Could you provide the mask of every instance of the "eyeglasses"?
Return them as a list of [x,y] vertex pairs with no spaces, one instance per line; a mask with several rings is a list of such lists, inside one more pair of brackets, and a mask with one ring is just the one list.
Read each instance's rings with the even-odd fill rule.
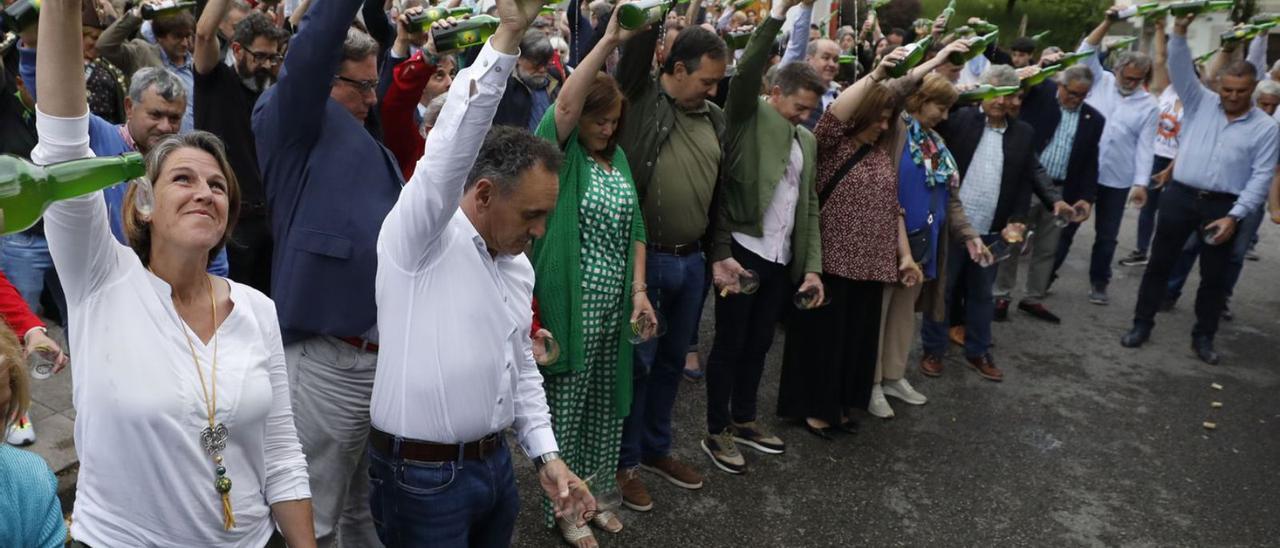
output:
[[283,55],[275,52],[261,52],[249,50],[245,50],[250,54],[256,62],[261,63],[280,64],[283,59]]
[[335,75],[335,80],[341,81],[356,88],[359,92],[364,93],[372,92],[376,89],[379,82],[377,79],[369,80],[358,80],[345,77],[340,75]]

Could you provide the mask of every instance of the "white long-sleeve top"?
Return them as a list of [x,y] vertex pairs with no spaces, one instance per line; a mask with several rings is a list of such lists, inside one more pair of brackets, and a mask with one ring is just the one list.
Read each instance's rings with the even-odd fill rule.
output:
[[[218,328],[217,417],[231,432],[224,455],[237,526],[229,532],[223,529],[221,497],[214,487],[214,463],[200,443],[200,433],[209,425],[202,390],[185,334],[196,344],[206,382],[212,382],[213,343],[203,344],[176,313],[168,284],[148,271],[133,250],[117,242],[110,231],[106,206],[100,192],[51,205],[44,217],[49,247],[67,297],[70,319],[73,395],[77,415],[73,435],[81,464],[71,531],[73,538],[94,546],[193,546],[262,547],[274,529],[269,504],[310,498],[306,463],[294,429],[282,342],[273,302],[253,288],[229,281],[233,310]],[[87,115],[66,120],[37,113],[39,141],[31,160],[40,165],[90,156]]]
[[513,426],[520,443],[529,457],[557,450],[539,370],[533,360],[530,336],[534,270],[525,255],[491,257],[484,240],[460,208],[464,184],[483,143],[517,57],[503,54],[486,44],[474,64],[457,75],[436,124],[428,136],[425,155],[382,226],[377,249],[379,261],[376,283],[380,348],[370,411],[373,427],[396,436],[439,443],[466,443]]
[[[1098,55],[1090,55],[1081,62],[1091,69],[1095,81],[1085,101],[1104,115],[1105,123],[1099,145],[1099,184],[1114,189],[1127,189],[1134,185],[1146,187],[1149,181],[1154,160],[1154,146],[1158,121],[1158,103],[1145,89],[1139,89],[1127,96],[1120,94],[1116,76],[1102,66]],[[1076,51],[1096,51],[1096,47],[1085,40]]]

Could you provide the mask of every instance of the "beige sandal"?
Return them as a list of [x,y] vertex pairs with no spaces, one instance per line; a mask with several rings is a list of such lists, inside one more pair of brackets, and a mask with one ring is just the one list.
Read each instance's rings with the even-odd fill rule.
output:
[[614,534],[620,533],[623,529],[623,524],[614,512],[608,510],[604,510],[599,512],[592,518],[591,523],[609,533]]
[[576,547],[581,547],[580,542],[589,538],[594,540],[593,534],[589,526],[584,526],[580,527],[563,519],[556,519],[556,523],[560,530],[562,538],[570,545]]

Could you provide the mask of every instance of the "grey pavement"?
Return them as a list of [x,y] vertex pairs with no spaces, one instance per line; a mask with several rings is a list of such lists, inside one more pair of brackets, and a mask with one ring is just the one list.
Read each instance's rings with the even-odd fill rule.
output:
[[[1217,340],[1224,362],[1215,368],[1198,362],[1189,349],[1191,299],[1186,298],[1173,313],[1160,315],[1153,340],[1140,350],[1123,349],[1117,341],[1130,322],[1141,270],[1116,267],[1109,307],[1086,302],[1091,223],[1084,227],[1046,305],[1063,317],[1062,326],[1051,326],[1012,309],[1010,323],[996,323],[994,356],[1007,375],[1004,383],[987,382],[968,369],[953,347],[943,378],[923,379],[915,369],[918,347],[907,377],[931,402],[915,408],[890,398],[898,417],[886,421],[862,415],[862,433],[826,442],[774,417],[783,339],[781,330],[770,354],[760,397],[761,421],[789,442],[786,455],[768,456],[744,450],[751,468],[745,476],[729,476],[713,468],[697,446],[705,430],[705,386],[684,382],[676,413],[676,455],[696,465],[707,477],[703,490],[685,491],[643,474],[656,502],[653,512],[621,512],[626,529],[617,536],[597,532],[603,546],[846,546],[869,545],[1258,546],[1280,543],[1280,338],[1280,226],[1264,223],[1260,262],[1248,262],[1232,305],[1236,321],[1223,323]],[[40,440],[34,447],[70,485],[75,473],[69,374],[34,383],[33,418]],[[556,546],[560,537],[543,527],[538,491],[527,459],[517,458],[522,502],[517,546]],[[1131,251],[1136,217],[1130,210],[1123,226],[1118,258]],[[701,351],[709,351],[713,325],[709,307],[701,328]],[[1203,421],[1217,422],[1217,430],[1204,430]]]

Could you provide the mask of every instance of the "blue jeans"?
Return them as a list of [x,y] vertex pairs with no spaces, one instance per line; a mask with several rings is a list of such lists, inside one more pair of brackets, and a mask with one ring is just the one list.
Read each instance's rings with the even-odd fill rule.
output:
[[650,252],[646,259],[646,278],[649,300],[667,323],[667,332],[662,336],[634,347],[633,398],[630,415],[625,420],[619,462],[619,469],[634,468],[643,460],[665,457],[670,454],[672,439],[672,413],[680,382],[685,357],[703,305],[707,279],[705,258],[699,252],[684,256]]
[[[1129,189],[1116,189],[1099,185],[1097,191],[1097,198],[1094,205],[1093,216],[1095,224],[1095,240],[1092,250],[1089,276],[1091,284],[1105,286],[1109,284],[1112,273],[1111,266],[1117,244],[1117,239],[1128,197]],[[1058,270],[1065,261],[1080,223],[1072,223],[1063,229],[1056,256],[1054,271]]]
[[[1226,298],[1230,298],[1243,270],[1245,256],[1261,225],[1265,214],[1265,207],[1259,207],[1251,214],[1243,218],[1237,227],[1238,237],[1233,241],[1230,259],[1226,267]],[[1178,260],[1175,264],[1168,280],[1166,299],[1170,301],[1177,301],[1204,245],[1199,232],[1188,239]]]
[[[965,357],[979,357],[988,354],[991,344],[991,325],[994,318],[993,287],[998,270],[996,265],[984,268],[970,259],[967,248],[963,243],[952,242],[948,253],[945,303],[951,303],[956,290],[963,291],[965,295]],[[923,322],[921,335],[924,352],[937,356],[943,356],[949,343],[948,334],[950,311],[950,305],[942,321],[932,321],[926,316]],[[998,238],[997,234],[983,236],[983,242],[989,245]]]
[[35,314],[41,314],[41,296],[47,284],[53,294],[63,321],[66,322],[66,303],[57,280],[57,276],[45,237],[29,230],[3,237],[3,242],[0,246],[0,265],[9,281],[13,284],[29,307]]
[[505,547],[511,544],[519,508],[519,499],[509,450],[504,440],[495,452],[482,460],[473,460],[432,463],[404,459],[369,448],[370,505],[379,540],[389,548],[429,546],[436,547]]

